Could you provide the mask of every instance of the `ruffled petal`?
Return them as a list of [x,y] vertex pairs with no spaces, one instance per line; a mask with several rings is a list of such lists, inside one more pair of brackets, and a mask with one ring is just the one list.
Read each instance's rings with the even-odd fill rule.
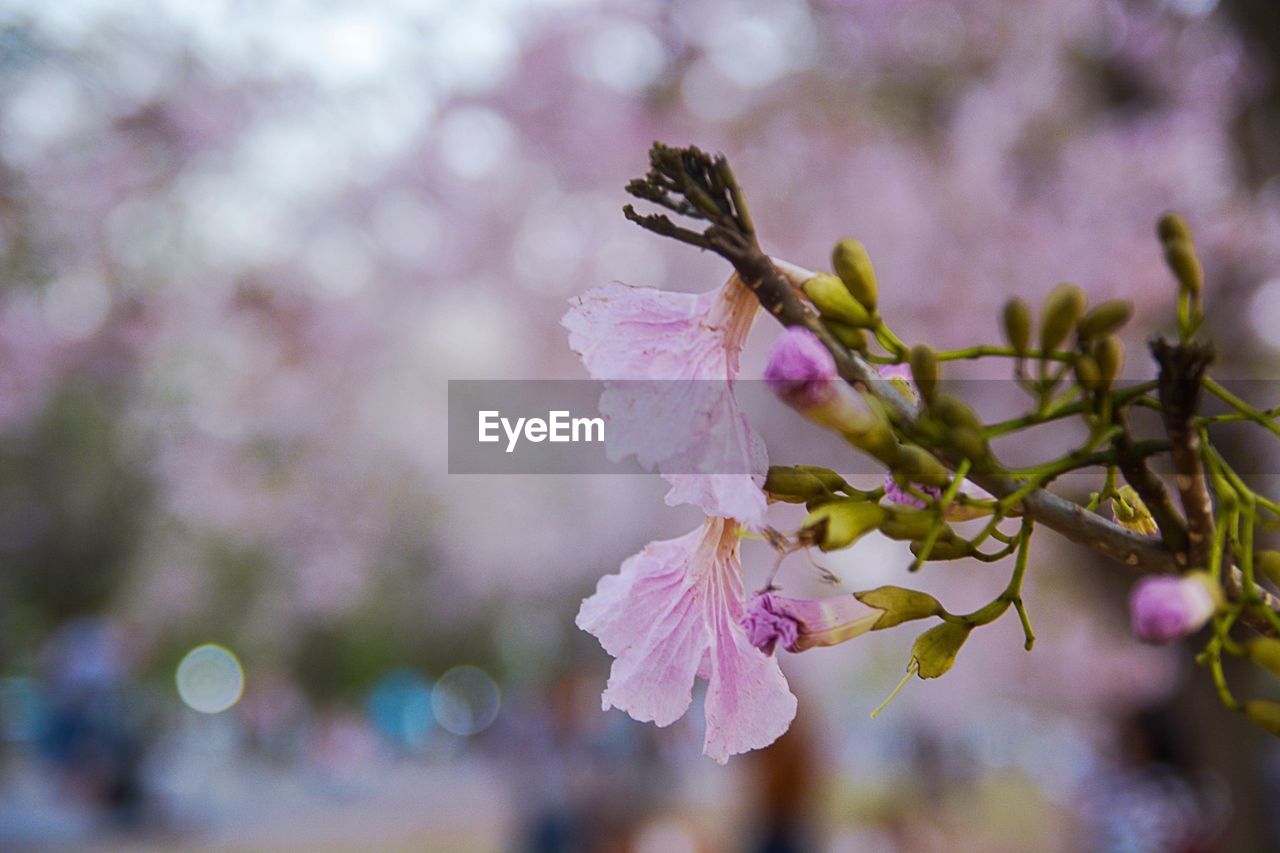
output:
[[714,603],[708,615],[713,625],[713,645],[710,651],[710,670],[705,705],[706,729],[703,753],[723,765],[733,755],[768,746],[787,731],[795,716],[798,701],[789,689],[776,658],[766,655],[750,643],[740,622],[743,616],[742,593],[739,579],[722,578],[713,597]]
[[609,426],[606,431],[608,456],[615,460],[634,455],[644,468],[656,469],[673,485],[667,496],[668,504],[693,503],[712,516],[736,518],[753,526],[761,523],[766,501],[760,489],[767,466],[765,447],[740,410],[732,385],[739,369],[739,354],[759,307],[754,296],[735,276],[717,291],[695,295],[611,283],[576,298],[561,322],[569,331],[569,341],[592,377],[607,382],[599,407]]
[[605,650],[615,658],[601,703],[605,711],[614,706],[640,721],[666,726],[682,716],[689,706],[698,663],[709,639],[696,584],[687,571],[690,559],[703,535],[701,528],[679,539],[655,542],[623,563],[619,574],[601,578],[596,594],[584,600],[576,620],[578,627],[596,636]]
[[794,716],[796,703],[775,660],[751,646],[740,623],[745,611],[737,537],[732,521],[709,517],[698,530],[676,539],[651,543],[624,563],[619,573],[601,579],[595,594],[584,601],[577,618],[578,626],[594,635],[615,659],[602,701],[604,708],[617,707],[637,719],[665,726],[682,716],[689,706],[695,676],[707,680],[705,754],[724,764],[730,755],[767,745],[784,732]]

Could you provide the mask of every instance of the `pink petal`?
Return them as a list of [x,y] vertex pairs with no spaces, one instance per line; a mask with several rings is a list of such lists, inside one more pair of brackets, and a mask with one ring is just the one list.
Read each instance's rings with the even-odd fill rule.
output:
[[599,406],[608,424],[606,432],[610,459],[634,455],[643,467],[657,469],[673,486],[667,497],[668,504],[693,503],[709,515],[736,518],[752,526],[761,524],[766,501],[759,491],[768,462],[764,446],[741,412],[731,384],[739,371],[739,353],[759,307],[753,295],[734,276],[718,291],[694,295],[613,283],[593,290],[575,300],[561,322],[569,331],[569,341],[593,378],[608,381]]
[[668,726],[688,709],[696,675],[709,681],[706,704],[707,733],[703,751],[722,764],[730,755],[767,745],[785,731],[794,715],[796,703],[775,660],[751,646],[740,624],[745,608],[737,536],[732,521],[709,517],[700,528],[680,538],[651,543],[623,564],[619,574],[602,578],[594,595],[584,601],[577,618],[578,626],[594,635],[615,659],[602,701],[604,708],[617,707],[639,720]]
[[795,716],[797,703],[775,658],[752,646],[739,622],[743,613],[741,583],[739,578],[736,589],[717,589],[718,604],[713,609],[715,643],[711,651],[709,682],[705,703],[706,730],[703,753],[723,765],[733,755],[768,746],[787,731]]
[[691,692],[700,658],[709,641],[694,578],[687,570],[689,560],[704,535],[704,527],[677,539],[654,542],[623,563],[619,574],[602,577],[595,594],[583,602],[576,620],[578,627],[597,637],[605,651],[615,658],[602,700],[603,709],[617,707],[637,720],[667,726],[684,714],[691,701]]

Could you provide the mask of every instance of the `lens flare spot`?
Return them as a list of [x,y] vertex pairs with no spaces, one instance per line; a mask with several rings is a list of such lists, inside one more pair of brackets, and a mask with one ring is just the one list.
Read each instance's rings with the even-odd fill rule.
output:
[[192,650],[180,661],[176,674],[177,690],[182,701],[191,708],[202,713],[219,713],[232,707],[242,695],[244,684],[244,674],[240,663],[234,654],[226,648],[213,644],[205,644]]
[[479,733],[492,724],[498,713],[501,699],[499,686],[486,672],[474,666],[460,666],[446,672],[435,685],[431,697],[432,707],[437,723],[445,730],[457,735],[468,736]]

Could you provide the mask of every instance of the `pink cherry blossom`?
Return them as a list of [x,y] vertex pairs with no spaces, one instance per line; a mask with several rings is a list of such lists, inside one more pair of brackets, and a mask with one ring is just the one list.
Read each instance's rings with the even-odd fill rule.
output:
[[759,307],[754,297],[734,275],[718,290],[695,295],[613,283],[595,289],[575,299],[561,322],[569,331],[569,342],[593,378],[607,381],[599,406],[610,425],[606,432],[610,457],[617,460],[633,454],[645,468],[656,468],[672,486],[665,500],[670,505],[692,503],[709,515],[736,519],[752,527],[760,523],[767,504],[761,488],[768,463],[763,443],[741,412],[732,385],[739,371],[739,354]]
[[706,679],[704,754],[724,764],[731,755],[766,746],[786,731],[795,715],[796,702],[776,661],[753,646],[741,624],[745,614],[745,596],[739,559],[739,538],[734,525],[724,518],[708,518],[701,527],[677,539],[653,542],[624,562],[619,573],[601,578],[596,593],[583,602],[576,625],[597,637],[606,651],[615,658],[602,701],[603,708],[617,707],[637,720],[667,726],[683,716],[691,702],[695,677]]

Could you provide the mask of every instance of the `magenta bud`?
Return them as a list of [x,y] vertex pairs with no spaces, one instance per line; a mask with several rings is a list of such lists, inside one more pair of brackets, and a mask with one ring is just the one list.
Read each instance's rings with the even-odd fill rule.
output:
[[792,406],[803,410],[823,405],[830,401],[834,393],[833,384],[838,377],[836,365],[831,354],[813,333],[801,327],[792,327],[785,330],[772,344],[764,376],[771,389]]
[[1139,582],[1131,594],[1130,605],[1132,629],[1138,638],[1151,643],[1164,644],[1196,632],[1211,618],[1216,608],[1216,598],[1206,578],[1199,575],[1183,576],[1155,576],[1146,578]]

